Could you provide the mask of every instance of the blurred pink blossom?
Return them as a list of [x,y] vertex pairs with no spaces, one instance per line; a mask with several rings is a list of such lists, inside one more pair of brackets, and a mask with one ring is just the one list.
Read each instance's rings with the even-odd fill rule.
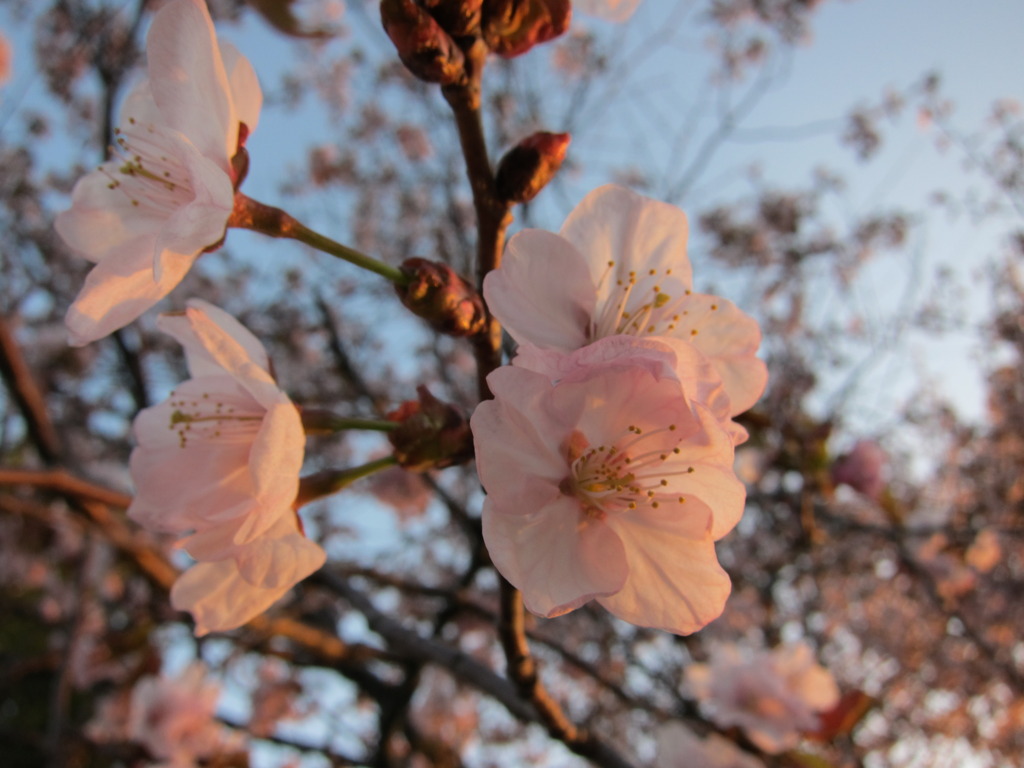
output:
[[117,156],[78,181],[72,193],[72,207],[56,216],[55,228],[71,249],[95,264],[66,318],[72,345],[84,345],[127,325],[167,295],[183,278],[198,256],[223,240],[239,179],[231,160],[257,124],[263,97],[251,64],[230,44],[219,44],[205,3],[201,0],[173,0],[155,14],[147,39],[147,77],[133,88],[122,107],[115,149]]
[[615,334],[651,338],[670,338],[694,347],[711,362],[720,377],[730,402],[728,413],[735,416],[751,407],[762,394],[768,377],[764,363],[755,356],[761,336],[757,323],[726,299],[692,292],[692,269],[686,253],[688,230],[687,216],[677,207],[639,195],[622,187],[608,185],[591,192],[568,216],[559,233],[526,228],[510,238],[501,267],[488,274],[483,284],[487,305],[519,344],[566,352]]
[[425,512],[433,497],[433,492],[420,475],[398,467],[393,467],[372,475],[365,481],[371,492],[377,499],[393,508],[401,521],[405,522],[420,516]]
[[199,563],[178,579],[172,591],[172,604],[195,614],[197,634],[237,627],[276,601],[293,585],[323,564],[325,557],[320,547],[303,536],[293,509],[304,452],[305,437],[299,412],[270,375],[267,354],[257,339],[227,313],[201,300],[191,300],[185,313],[159,316],[158,326],[184,345],[192,378],[179,386],[167,401],[139,413],[134,428],[137,444],[129,462],[137,491],[128,513],[136,521],[155,530],[187,535],[180,543]]
[[206,667],[202,662],[193,662],[178,676],[147,676],[139,679],[131,691],[109,697],[101,702],[95,717],[86,727],[86,735],[94,741],[103,742],[131,741],[144,747],[152,758],[162,761],[161,765],[177,768],[191,768],[199,758],[209,758],[229,750],[237,750],[241,745],[241,740],[233,736],[214,719],[220,694],[219,684],[208,679]]
[[777,647],[771,651],[744,653],[736,645],[720,644],[713,649],[710,663],[693,664],[685,670],[685,685],[700,702],[702,709],[713,721],[724,728],[739,727],[753,743],[766,752],[776,754],[792,748],[798,744],[802,734],[819,728],[819,714],[834,707],[839,702],[839,690],[831,674],[815,660],[812,648],[802,641]]
[[832,481],[836,484],[845,484],[869,498],[878,501],[885,487],[883,473],[888,461],[887,455],[877,443],[871,440],[859,440],[850,452],[842,456],[833,463],[831,470]]
[[643,346],[609,352],[597,344],[576,354],[584,356],[579,365],[568,367],[555,385],[546,374],[511,365],[497,369],[487,379],[495,399],[481,403],[472,417],[479,477],[488,493],[483,508],[483,533],[488,550],[500,574],[522,591],[527,609],[551,618],[569,612],[593,599],[624,620],[681,634],[697,631],[720,614],[730,590],[730,580],[718,563],[713,544],[735,526],[742,513],[746,493],[732,471],[733,441],[706,406],[688,398],[669,361]]
[[633,14],[642,0],[573,0],[573,11],[597,17],[612,22],[619,23],[627,21]]
[[426,133],[419,127],[408,124],[404,124],[397,127],[395,132],[400,148],[407,159],[413,161],[421,161],[430,157],[434,151]]

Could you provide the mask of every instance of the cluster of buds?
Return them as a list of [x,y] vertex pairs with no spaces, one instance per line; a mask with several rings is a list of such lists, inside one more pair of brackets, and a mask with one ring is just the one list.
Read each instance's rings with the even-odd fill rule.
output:
[[424,81],[448,85],[458,83],[464,78],[465,52],[482,40],[488,50],[506,58],[523,54],[536,45],[553,39],[567,30],[571,19],[571,0],[381,0],[381,15],[384,28],[394,44],[401,60],[413,75]]
[[397,427],[388,433],[388,438],[394,449],[394,455],[400,466],[409,471],[421,472],[430,469],[441,469],[468,461],[473,455],[473,442],[467,417],[459,408],[437,399],[424,385],[417,387],[418,401],[405,401],[397,410],[388,414],[388,419],[398,423]]
[[418,316],[424,319],[439,332],[454,336],[472,336],[481,332],[486,326],[487,316],[483,300],[475,288],[448,265],[419,258],[411,258],[402,263],[401,271],[408,281],[403,284],[396,284],[396,291],[404,306]]

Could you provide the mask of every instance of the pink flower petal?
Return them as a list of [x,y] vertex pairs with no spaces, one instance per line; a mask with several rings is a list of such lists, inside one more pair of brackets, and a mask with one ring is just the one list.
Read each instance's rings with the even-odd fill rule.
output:
[[[258,502],[254,496],[249,465],[251,441],[226,435],[221,439],[210,439],[209,431],[197,424],[195,430],[175,418],[184,411],[192,413],[201,407],[211,414],[220,409],[251,410],[255,405],[249,396],[231,378],[221,376],[187,381],[180,385],[168,401],[144,410],[136,418],[134,428],[137,445],[131,456],[131,471],[137,490],[128,514],[140,523],[158,530],[182,533],[211,521],[219,523],[251,512]],[[255,437],[258,427],[254,425],[251,432]],[[181,403],[195,403],[190,409]]]
[[219,47],[238,121],[245,124],[250,134],[256,130],[263,101],[262,91],[254,69],[248,59],[230,42],[219,39]]
[[171,592],[172,605],[177,609],[191,612],[196,622],[196,635],[200,636],[211,631],[225,631],[240,626],[262,612],[286,593],[294,585],[321,567],[327,558],[324,551],[299,533],[296,515],[292,514],[281,521],[267,538],[241,552],[238,557],[214,562],[201,562],[194,565],[177,580]]
[[[594,285],[600,285],[611,261],[624,271],[634,270],[641,276],[650,270],[663,274],[667,270],[687,288],[692,288],[692,270],[687,254],[688,224],[685,214],[677,207],[639,195],[625,188],[607,184],[593,191],[569,214],[559,233],[586,257]],[[609,287],[599,295],[599,301],[607,296]]]
[[508,515],[497,512],[486,500],[483,515],[483,532],[486,545],[497,568],[513,585],[522,590],[525,605],[531,612],[550,618],[569,612],[598,596],[614,593],[622,587],[627,571],[622,544],[612,529],[600,521],[585,517],[577,500],[563,496],[532,515]]
[[147,39],[147,65],[153,97],[169,127],[187,136],[203,155],[214,161],[226,173],[230,172],[229,160],[236,148],[238,118],[231,100],[231,93],[211,18],[203,0],[174,0],[156,12]]
[[209,353],[193,327],[193,323],[213,324],[207,335],[212,338],[221,335],[235,342],[242,349],[241,353],[262,370],[269,372],[269,359],[264,348],[257,338],[233,317],[219,308],[201,299],[190,299],[188,305],[193,312],[160,315],[157,320],[157,327],[177,340],[184,347],[190,372],[193,378],[225,375],[225,368]]
[[67,312],[66,319],[71,345],[80,346],[103,337],[134,320],[166,296],[181,280],[190,268],[197,255],[176,254],[164,261],[165,268],[160,280],[155,280],[153,274],[153,239],[143,236],[126,242],[104,256],[103,260],[94,266],[78,296]]
[[176,610],[191,612],[194,618],[196,636],[202,636],[213,631],[225,631],[239,627],[263,612],[287,593],[291,585],[272,588],[255,587],[241,576],[233,559],[220,561],[197,563],[178,578],[171,590],[171,603]]
[[484,279],[484,296],[490,310],[505,326],[511,335],[519,342],[527,341],[542,347],[569,349],[583,345],[587,342],[586,331],[595,301],[594,288],[585,262],[569,242],[558,236],[545,231],[528,229],[518,233],[511,238],[506,248],[501,268],[491,272]]
[[689,341],[711,361],[721,377],[731,403],[731,416],[749,410],[760,397],[767,382],[767,369],[763,361],[755,357],[762,337],[758,323],[729,301],[720,297],[703,294],[691,294],[680,301],[675,310],[685,314],[685,321],[679,325],[685,339],[689,333]]
[[265,588],[290,587],[321,567],[326,557],[323,549],[298,532],[294,516],[282,518],[266,535],[243,548],[235,557],[241,576],[252,585]]
[[[597,601],[617,616],[634,624],[662,629],[679,634],[689,634],[702,628],[721,614],[731,589],[729,577],[718,563],[710,533],[710,510],[696,501],[686,503],[685,511],[665,505],[655,509],[649,507],[610,517],[608,523],[618,534],[624,546],[630,575],[621,590],[609,596],[599,597]],[[693,528],[703,522],[706,534],[700,539],[692,538]]]

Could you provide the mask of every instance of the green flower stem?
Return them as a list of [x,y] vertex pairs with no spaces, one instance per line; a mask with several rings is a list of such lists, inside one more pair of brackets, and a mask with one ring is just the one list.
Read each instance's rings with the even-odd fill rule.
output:
[[274,237],[293,239],[379,275],[399,286],[407,285],[410,279],[398,269],[320,234],[307,227],[283,210],[260,203],[236,191],[233,210],[227,226],[250,229]]
[[343,417],[322,409],[301,409],[301,418],[306,434],[331,434],[346,430],[364,430],[384,432],[392,431],[398,426],[397,422],[381,419],[376,419],[349,417]]
[[357,480],[398,464],[397,459],[393,456],[387,456],[362,465],[341,470],[326,470],[301,478],[299,491],[295,501],[296,507],[304,505],[342,490]]

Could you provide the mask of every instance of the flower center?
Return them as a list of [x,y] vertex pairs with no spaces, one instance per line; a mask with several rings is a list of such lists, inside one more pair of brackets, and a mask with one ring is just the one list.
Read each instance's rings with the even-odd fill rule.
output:
[[172,409],[168,428],[177,433],[180,447],[187,447],[189,440],[212,441],[224,443],[253,442],[263,422],[266,411],[254,401],[246,402],[239,398],[223,398],[211,397],[209,393],[203,393],[200,397],[191,399],[172,395],[168,402]]
[[[687,299],[693,292],[683,287],[668,268],[660,272],[652,269],[640,275],[634,270],[625,271],[615,260],[610,260],[598,283],[598,291],[606,296],[598,308],[587,331],[589,341],[620,334],[639,336],[647,335],[684,337],[691,339],[698,334],[701,313],[688,317]],[[718,304],[710,304],[711,311],[718,310]]]
[[635,270],[626,271],[614,261],[608,261],[607,267],[598,284],[598,290],[606,292],[606,297],[591,323],[590,336],[592,340],[618,334],[639,335],[669,335],[682,317],[673,311],[674,297],[662,287],[666,278],[671,284],[676,282],[671,276],[671,267],[662,272],[652,269],[639,276]]
[[169,214],[191,201],[195,195],[186,169],[180,159],[180,138],[151,124],[142,127],[133,117],[129,117],[127,128],[116,128],[114,154],[122,163],[115,168],[116,160],[100,168],[110,179],[108,188],[125,194],[133,205]]
[[680,439],[666,439],[666,435],[678,431],[675,424],[648,430],[631,425],[623,436],[612,445],[590,445],[585,436],[577,430],[567,440],[566,449],[570,465],[570,474],[559,486],[563,493],[579,500],[586,515],[600,519],[610,513],[636,509],[643,504],[657,509],[663,503],[684,504],[686,498],[672,487],[671,478],[694,473],[694,467],[685,464],[681,456]]

